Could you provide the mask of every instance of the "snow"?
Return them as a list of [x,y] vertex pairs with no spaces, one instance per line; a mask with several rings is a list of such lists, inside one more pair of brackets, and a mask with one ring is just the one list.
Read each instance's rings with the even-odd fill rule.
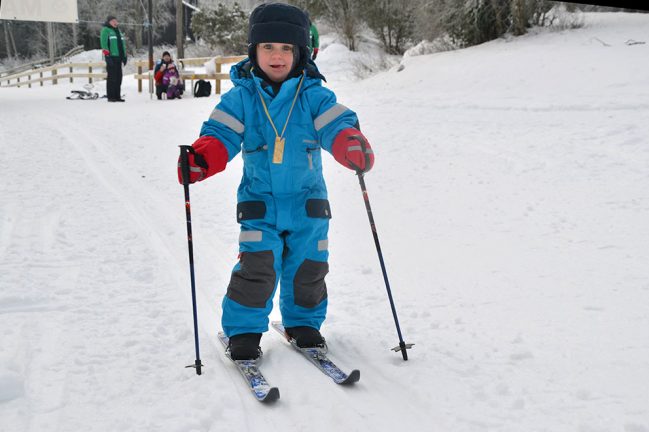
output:
[[85,51],[70,57],[68,60],[68,63],[82,63],[99,62],[103,62],[104,58],[103,53],[101,49],[96,49],[94,50]]
[[133,76],[124,77],[125,104],[64,100],[80,83],[0,90],[0,431],[298,431],[365,430],[649,432],[649,276],[646,271],[649,260],[649,44],[626,45],[627,40],[647,41],[649,18],[646,14],[585,13],[585,28],[556,32],[540,30],[523,37],[502,39],[468,49],[404,58],[401,65],[358,82],[339,75],[354,73],[347,52],[332,44],[321,51],[318,63],[341,102],[355,109],[378,158],[366,181],[404,338],[415,344],[406,363],[392,349],[398,342],[357,179],[329,157],[325,161],[333,215],[330,234],[329,316],[323,327],[334,360],[345,369],[360,368],[362,380],[352,388],[336,386],[271,331],[262,338],[264,374],[282,393],[274,407],[257,403],[244,387],[238,372],[224,357],[218,339],[220,304],[237,254],[236,191],[242,170],[239,157],[224,172],[191,188],[201,349],[203,376],[183,367],[195,361],[182,187],[176,181],[177,145],[192,143],[217,100],[213,97],[160,102],[137,92]]

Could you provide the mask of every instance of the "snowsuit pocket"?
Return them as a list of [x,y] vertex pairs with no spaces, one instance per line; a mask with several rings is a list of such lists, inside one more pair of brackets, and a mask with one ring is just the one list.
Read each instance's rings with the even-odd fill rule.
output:
[[294,278],[294,301],[296,305],[307,308],[313,308],[327,298],[327,291],[324,279],[329,270],[327,262],[322,262],[306,259],[300,266]]
[[266,205],[264,201],[245,201],[237,204],[237,222],[254,219],[264,219],[266,212]]
[[324,199],[308,199],[306,202],[306,210],[307,216],[314,218],[324,218],[329,219],[332,217],[330,207],[328,200]]
[[240,268],[232,273],[230,283],[227,289],[227,297],[244,306],[256,308],[262,308],[266,307],[266,303],[270,298],[273,292],[275,286],[276,274],[274,268],[274,257],[272,251],[262,251],[258,252],[242,252],[240,260]]

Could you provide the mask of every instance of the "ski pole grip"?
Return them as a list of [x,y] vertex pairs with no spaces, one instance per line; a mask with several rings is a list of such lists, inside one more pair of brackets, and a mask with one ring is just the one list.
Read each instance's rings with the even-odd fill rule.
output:
[[185,186],[189,185],[190,174],[190,170],[188,156],[188,152],[194,153],[193,147],[189,145],[180,145],[180,160],[181,172],[183,181],[183,185]]
[[352,135],[347,139],[357,141],[360,147],[361,147],[361,151],[365,159],[365,168],[363,169],[358,166],[349,160],[350,165],[352,165],[358,176],[361,176],[368,171],[370,166],[371,160],[370,155],[367,151],[368,144],[362,135]]

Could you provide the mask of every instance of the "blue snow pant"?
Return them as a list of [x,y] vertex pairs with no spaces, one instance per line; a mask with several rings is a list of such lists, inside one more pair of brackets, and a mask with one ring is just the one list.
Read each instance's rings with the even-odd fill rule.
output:
[[237,219],[241,226],[239,262],[235,265],[223,303],[222,328],[228,337],[243,333],[262,333],[268,330],[269,316],[273,306],[273,300],[278,283],[280,287],[279,305],[284,327],[309,326],[319,330],[326,316],[327,302],[327,291],[324,279],[328,271],[328,227],[331,216],[329,202],[322,198],[313,198],[311,193],[304,192],[290,196],[280,197],[267,195],[251,196],[249,201],[240,201],[237,206]]

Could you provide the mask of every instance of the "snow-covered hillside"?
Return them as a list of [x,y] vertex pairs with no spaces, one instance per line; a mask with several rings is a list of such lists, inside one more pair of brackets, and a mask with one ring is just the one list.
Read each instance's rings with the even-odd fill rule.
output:
[[330,158],[325,159],[333,216],[330,233],[329,316],[323,327],[333,358],[342,368],[360,368],[361,380],[354,388],[337,387],[289,348],[277,334],[267,333],[262,339],[264,374],[282,393],[275,406],[260,405],[248,392],[217,342],[221,300],[237,255],[236,188],[242,171],[239,157],[222,174],[191,187],[203,376],[183,367],[195,361],[182,188],[176,181],[177,145],[192,143],[216,101],[216,97],[159,102],[137,92],[133,76],[125,77],[126,104],[64,100],[76,84],[27,89],[0,89],[0,432],[81,431],[388,431],[403,430],[464,431],[649,432],[649,155],[649,18],[647,14],[586,14],[586,28],[562,32],[543,31],[462,50],[404,59],[402,72],[396,68],[359,82],[340,75],[354,72],[335,43],[322,51],[317,61],[342,103],[355,109],[377,155],[376,167],[365,177],[405,340],[416,344],[407,363],[389,349],[398,343],[357,179]]

